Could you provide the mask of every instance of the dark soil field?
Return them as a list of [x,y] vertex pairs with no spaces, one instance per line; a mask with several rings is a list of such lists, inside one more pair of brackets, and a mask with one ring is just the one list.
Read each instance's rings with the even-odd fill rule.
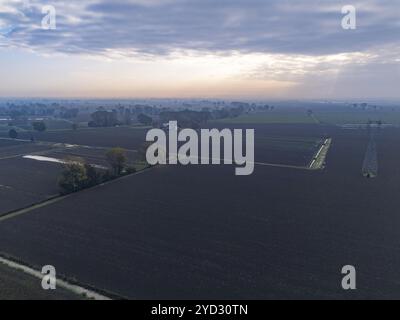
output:
[[45,153],[51,150],[52,146],[37,144],[15,140],[4,140],[0,139],[0,216],[8,212],[40,202],[48,198],[58,194],[57,180],[61,170],[60,165],[53,163],[47,163],[24,159],[23,156],[34,153]]
[[[0,250],[34,265],[53,264],[59,273],[124,296],[137,299],[241,298],[400,298],[397,284],[400,280],[399,230],[400,226],[398,187],[400,154],[398,148],[400,133],[397,129],[386,129],[377,139],[380,174],[376,179],[365,179],[360,173],[369,137],[364,130],[342,130],[331,127],[296,128],[284,126],[263,129],[280,136],[284,133],[294,137],[299,130],[302,136],[311,136],[325,132],[334,139],[324,172],[257,166],[253,175],[245,177],[235,176],[232,166],[160,167],[73,195],[65,200],[0,223]],[[357,268],[357,291],[348,292],[341,289],[341,267],[350,264]]]
[[21,143],[16,143],[18,144],[2,147],[0,145],[0,160],[10,159],[12,158],[21,157],[24,155],[40,152],[44,152],[51,149],[52,148],[51,146],[43,145],[27,142],[23,142]]
[[219,129],[229,128],[234,129],[255,129],[255,162],[278,164],[300,166],[308,166],[319,148],[322,138],[327,136],[330,127],[324,127],[313,124],[300,124],[296,125],[286,124],[241,124],[219,123],[214,123],[209,127],[215,127]]
[[25,142],[17,141],[19,140],[4,139],[0,139],[0,148],[6,148],[6,147],[22,145],[26,144]]
[[[35,132],[33,135],[36,141],[44,141],[92,146],[109,147],[107,148],[118,147],[122,147],[128,149],[133,149],[135,150],[141,146],[144,142],[147,129],[132,127],[114,127],[110,128],[89,128],[74,130],[63,130],[49,131],[41,133]],[[27,139],[29,140],[32,134],[29,132],[20,132],[19,137],[21,139]]]
[[283,137],[257,136],[255,140],[255,162],[291,165],[308,167],[310,163],[320,146],[322,139],[316,138],[288,137]]
[[[212,123],[207,127],[220,129],[227,128],[256,128],[256,134],[255,144],[256,146],[255,161],[260,162],[304,166],[309,163],[317,149],[318,143],[322,136],[321,130],[316,129],[314,134],[308,131],[308,128],[318,127],[314,125],[296,125],[297,130],[292,129],[293,125],[278,125],[250,124]],[[127,149],[136,150],[140,148],[145,141],[145,137],[148,129],[131,127],[118,127],[114,128],[96,128],[82,129],[75,131],[71,130],[53,131],[34,134],[36,141],[44,141],[109,148],[119,146]],[[20,139],[30,139],[31,134],[21,132]],[[303,137],[303,131],[299,128],[307,128],[307,134]]]
[[[46,162],[23,158],[24,156],[31,155],[48,157],[62,160],[74,157],[81,158],[90,164],[105,168],[109,167],[106,157],[107,148],[91,148],[75,146],[71,147],[67,147],[57,144],[38,143],[26,142],[18,140],[0,139],[0,216],[12,211],[29,206],[55,196],[59,194],[58,180],[62,169],[61,163]],[[134,165],[136,152],[132,151],[127,151],[128,165]]]
[[30,160],[18,157],[19,158],[6,159],[0,160],[0,216],[5,213],[20,208],[39,202],[58,194],[58,189],[57,180],[62,168],[59,164]]

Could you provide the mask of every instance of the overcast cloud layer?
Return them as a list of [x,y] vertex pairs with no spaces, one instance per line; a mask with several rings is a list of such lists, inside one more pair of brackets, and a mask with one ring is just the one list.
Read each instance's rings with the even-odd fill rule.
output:
[[[274,53],[327,54],[365,50],[374,47],[388,45],[398,45],[400,40],[400,2],[391,0],[340,1],[336,0],[161,0],[122,0],[51,1],[57,11],[57,31],[47,31],[40,28],[43,15],[41,11],[43,5],[50,3],[38,0],[25,1],[9,0],[0,0],[0,17],[2,33],[15,45],[41,50],[74,53],[103,53],[114,49],[129,53],[139,52],[161,55],[177,50],[193,50],[223,52],[235,51]],[[341,28],[341,7],[346,4],[353,4],[358,10],[358,30],[346,31]]]
[[[260,92],[265,91],[263,86],[274,88],[291,88],[292,92],[282,91],[282,95],[315,96],[325,95],[350,96],[362,96],[366,94],[379,97],[399,97],[397,84],[400,80],[400,1],[394,0],[165,0],[89,0],[83,1],[0,0],[0,48],[11,49],[48,55],[61,54],[70,57],[106,57],[114,60],[127,59],[154,61],[154,67],[146,64],[132,67],[133,72],[143,67],[149,75],[149,85],[154,78],[160,83],[160,88],[170,84],[165,70],[169,68],[171,73],[182,65],[181,60],[188,67],[180,72],[181,84],[193,79],[193,87],[199,88],[215,75],[221,86],[233,81],[249,79],[248,88],[258,84]],[[344,30],[340,24],[343,17],[341,10],[344,5],[354,5],[357,10],[357,30]],[[57,30],[43,30],[41,26],[43,5],[52,4],[56,8]],[[112,71],[104,72],[104,79],[111,77]],[[98,67],[94,65],[88,74],[94,74]],[[122,72],[112,75],[122,79]],[[235,88],[244,86],[236,82]],[[14,75],[16,84],[20,80]],[[108,87],[105,79],[103,87]]]

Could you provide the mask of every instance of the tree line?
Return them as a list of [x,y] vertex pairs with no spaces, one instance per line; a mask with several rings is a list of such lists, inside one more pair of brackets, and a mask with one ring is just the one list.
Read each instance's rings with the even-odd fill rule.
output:
[[115,147],[106,152],[106,158],[110,168],[106,170],[87,163],[81,158],[72,157],[66,160],[63,165],[63,170],[58,182],[62,194],[66,194],[75,192],[112,180],[124,175],[130,174],[136,172],[136,168],[128,165],[128,160],[126,152],[123,148]]

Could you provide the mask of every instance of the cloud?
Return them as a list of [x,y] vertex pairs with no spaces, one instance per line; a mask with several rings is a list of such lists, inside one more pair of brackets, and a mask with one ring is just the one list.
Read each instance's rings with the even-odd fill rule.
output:
[[51,1],[57,11],[57,30],[42,30],[40,27],[43,16],[41,9],[44,4],[41,0],[3,0],[0,9],[0,21],[3,26],[13,26],[15,29],[9,37],[9,45],[25,47],[38,51],[84,54],[105,54],[114,50],[128,55],[167,55],[177,51],[192,50],[227,54],[231,52],[320,55],[335,54],[346,52],[357,52],[380,46],[399,44],[400,24],[398,17],[400,3],[392,0],[352,0],[353,5],[358,9],[358,29],[345,31],[341,27],[341,8],[348,1],[334,0],[208,0],[123,0]]
[[[43,30],[40,25],[43,18],[42,7],[50,2],[42,0],[0,0],[0,52],[6,49],[20,49],[46,56],[85,57],[101,61],[100,65],[92,66],[87,75],[93,75],[103,62],[126,63],[115,73],[108,69],[102,82],[109,86],[109,77],[125,79],[121,74],[126,70],[126,81],[119,83],[119,87],[132,84],[131,74],[141,72],[141,79],[147,78],[146,86],[156,83],[167,92],[172,78],[179,78],[180,87],[191,81],[191,88],[201,88],[198,94],[219,90],[225,94],[248,92],[254,93],[251,88],[256,88],[260,94],[276,92],[286,96],[301,97],[368,95],[375,96],[398,96],[396,85],[400,80],[400,2],[391,0],[252,0],[54,0],[50,3],[56,8],[57,30]],[[357,30],[343,30],[341,26],[343,5],[353,4],[357,10]],[[85,81],[92,85],[100,76],[92,76]],[[213,91],[204,84],[211,84],[211,78],[216,87]],[[81,79],[81,75],[70,80],[72,84]]]

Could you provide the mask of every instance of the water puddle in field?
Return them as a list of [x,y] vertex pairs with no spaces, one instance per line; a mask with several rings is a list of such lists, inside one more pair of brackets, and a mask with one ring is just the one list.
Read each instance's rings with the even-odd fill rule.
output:
[[[34,155],[27,155],[23,156],[24,159],[28,159],[45,162],[49,162],[63,164],[65,164],[69,161],[67,161],[60,159],[42,156]],[[89,164],[93,167],[99,169],[107,170],[108,168],[104,166],[93,164]]]
[[40,161],[49,162],[65,164],[66,162],[62,160],[54,158],[47,157],[43,156],[30,155],[26,155],[22,158],[28,159]]

